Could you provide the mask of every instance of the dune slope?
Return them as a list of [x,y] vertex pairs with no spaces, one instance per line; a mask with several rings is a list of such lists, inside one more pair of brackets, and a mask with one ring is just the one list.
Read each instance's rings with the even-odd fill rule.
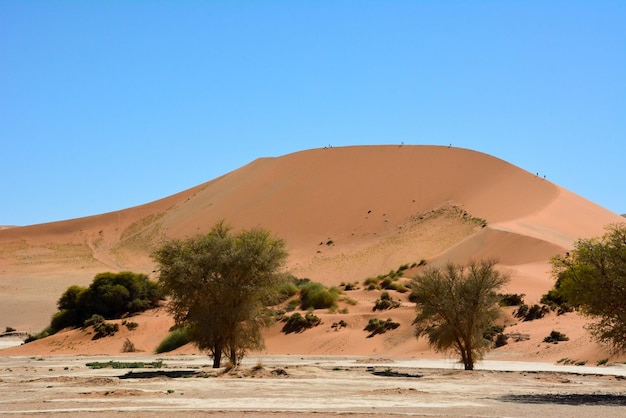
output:
[[[434,264],[450,261],[463,262],[473,258],[496,258],[512,278],[510,288],[536,299],[551,286],[548,261],[554,255],[568,250],[577,238],[600,235],[608,223],[624,222],[624,218],[535,175],[489,155],[465,149],[431,146],[368,146],[308,150],[276,158],[262,158],[216,179],[169,197],[137,207],[89,217],[38,225],[0,229],[0,317],[5,325],[35,331],[46,325],[61,293],[72,284],[87,285],[97,272],[130,270],[151,274],[155,266],[148,255],[162,239],[181,238],[208,231],[215,222],[225,219],[236,228],[264,227],[285,240],[290,254],[287,267],[295,275],[335,285],[343,281],[356,281],[394,269],[400,265],[425,259]],[[362,297],[374,300],[377,296],[364,293]],[[397,348],[404,354],[410,348]],[[270,350],[278,344],[268,342]],[[360,325],[362,316],[353,320]]]

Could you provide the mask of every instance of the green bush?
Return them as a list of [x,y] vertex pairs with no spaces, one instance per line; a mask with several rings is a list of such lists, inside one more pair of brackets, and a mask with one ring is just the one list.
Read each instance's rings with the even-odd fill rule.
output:
[[316,282],[311,282],[302,286],[300,290],[300,303],[302,309],[310,309],[308,308],[320,309],[333,308],[337,306],[337,299],[340,292],[338,288],[327,288],[321,284]]
[[126,326],[127,329],[131,331],[136,329],[139,325],[138,323],[130,321],[124,321],[126,320],[122,321],[122,325]]
[[[163,296],[161,289],[155,282],[150,281],[147,275],[129,272],[113,273],[108,272],[97,274],[89,287],[71,286],[65,291],[57,302],[58,310],[53,316],[49,328],[49,334],[53,334],[67,327],[89,326],[94,324],[83,325],[95,315],[109,319],[117,319],[128,313],[140,312],[150,308],[156,307]],[[113,326],[106,326],[102,325],[99,330],[105,334],[115,332]]]
[[296,294],[298,291],[298,279],[294,276],[290,276],[288,280],[283,281],[277,285],[273,292],[269,292],[269,298],[266,302],[266,306],[272,306],[277,305],[285,301]]
[[397,329],[400,325],[399,323],[395,322],[390,318],[384,321],[380,320],[376,318],[371,318],[368,323],[368,324],[364,329],[365,331],[369,331],[371,335],[368,335],[368,339],[378,334],[382,334],[389,330]]
[[298,299],[293,299],[289,301],[285,310],[289,312],[295,310],[300,304],[300,300]]
[[185,345],[190,342],[190,337],[189,337],[187,329],[182,327],[180,328],[176,328],[169,333],[159,345],[155,348],[155,353],[160,354],[160,353],[169,352],[174,350]]
[[297,312],[289,317],[285,317],[282,321],[286,322],[281,331],[287,334],[292,333],[298,333],[302,332],[307,329],[317,326],[321,323],[321,319],[315,315],[311,312],[307,312],[305,316],[303,316]]
[[366,279],[365,279],[363,284],[367,290],[372,290],[379,289],[379,286],[380,278],[370,277]]
[[376,300],[374,306],[372,310],[374,311],[379,310],[385,310],[390,309],[397,308],[401,305],[400,302],[394,301],[387,291],[383,291],[379,299]]
[[105,320],[101,315],[94,314],[92,317],[84,321],[84,327],[93,326],[95,333],[94,337],[92,339],[94,340],[108,336],[112,336],[119,331],[119,325],[107,322]]

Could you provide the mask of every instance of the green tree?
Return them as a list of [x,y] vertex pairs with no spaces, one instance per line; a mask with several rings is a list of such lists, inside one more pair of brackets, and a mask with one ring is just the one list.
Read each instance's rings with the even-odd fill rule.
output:
[[226,355],[234,366],[240,363],[246,351],[264,347],[260,329],[270,324],[273,319],[266,307],[272,297],[271,292],[287,277],[279,272],[287,256],[284,241],[273,237],[266,230],[257,228],[233,234],[223,221],[216,224],[208,234],[200,235],[184,240],[174,240],[167,242],[154,252],[153,256],[159,267],[159,281],[167,294],[171,296],[170,309],[178,325],[187,327],[191,341],[213,358],[213,367],[220,368],[222,355]]
[[417,315],[413,323],[417,337],[425,335],[428,339],[430,345],[438,351],[453,350],[459,354],[466,370],[473,370],[474,364],[490,346],[491,342],[483,337],[500,313],[498,289],[508,281],[508,277],[494,269],[495,261],[489,261],[471,262],[466,266],[461,266],[450,263],[443,269],[430,267],[411,281],[411,300],[417,303]]
[[584,314],[597,320],[587,328],[598,341],[608,344],[615,353],[626,353],[626,224],[615,224],[607,226],[607,231],[603,236],[589,239],[581,239],[576,242],[572,251],[565,257],[556,257],[552,258],[553,274],[557,281],[551,295],[578,309]]

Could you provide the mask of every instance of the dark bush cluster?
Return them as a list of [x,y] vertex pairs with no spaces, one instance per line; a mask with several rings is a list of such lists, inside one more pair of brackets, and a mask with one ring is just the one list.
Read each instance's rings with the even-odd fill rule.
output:
[[297,312],[288,317],[284,317],[283,320],[286,323],[283,327],[282,331],[287,334],[292,333],[298,333],[302,332],[307,329],[312,328],[321,324],[321,319],[315,315],[311,312],[307,312],[305,316],[303,316]]
[[524,299],[525,294],[501,294],[499,295],[501,298],[501,303],[500,301],[501,306],[519,306],[523,304],[524,302],[523,297]]
[[501,325],[491,325],[487,331],[482,335],[486,340],[493,341],[495,347],[500,347],[507,344],[508,337],[503,333],[505,327]]
[[384,321],[377,318],[371,318],[368,323],[368,325],[363,329],[371,333],[368,336],[368,338],[372,337],[378,334],[382,334],[389,330],[392,330],[397,328],[401,325],[397,322],[395,322],[390,318]]
[[347,327],[347,323],[343,320],[338,321],[340,322],[336,322],[331,325],[331,328],[338,330],[342,328]]
[[159,286],[150,280],[146,275],[129,272],[113,273],[108,272],[96,275],[92,283],[86,288],[78,286],[71,286],[63,294],[57,303],[59,311],[53,315],[51,323],[46,332],[52,334],[66,327],[80,327],[95,314],[107,319],[119,318],[126,314],[140,312],[157,306],[162,297],[162,292]]
[[390,309],[397,308],[401,305],[399,301],[394,301],[387,291],[383,291],[379,299],[376,300],[372,311],[381,310],[385,310]]
[[565,313],[573,311],[573,307],[568,303],[566,299],[557,288],[550,290],[547,294],[543,295],[540,302],[549,306],[552,311],[556,311],[557,315],[561,315]]
[[523,320],[524,321],[530,321],[543,318],[546,314],[550,312],[550,308],[545,305],[540,305],[536,304],[530,307],[525,304],[523,304],[515,311],[514,316]]
[[543,342],[556,344],[561,341],[567,341],[570,339],[566,335],[560,332],[553,330],[550,334],[550,335],[544,338]]
[[86,327],[93,326],[95,333],[92,339],[94,340],[108,336],[114,335],[115,333],[119,331],[119,325],[105,321],[105,318],[100,315],[94,314],[90,319],[85,320],[83,326]]

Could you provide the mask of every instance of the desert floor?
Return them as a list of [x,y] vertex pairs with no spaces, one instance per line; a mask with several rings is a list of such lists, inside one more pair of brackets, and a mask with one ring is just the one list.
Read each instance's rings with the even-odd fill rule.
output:
[[[599,367],[567,366],[543,363],[485,361],[480,363],[475,371],[467,372],[455,361],[378,358],[349,356],[296,356],[284,355],[248,356],[237,370],[211,369],[209,357],[200,355],[123,355],[119,356],[80,356],[0,357],[0,416],[35,416],[51,414],[55,417],[94,416],[166,417],[174,414],[188,416],[254,417],[287,415],[302,417],[341,416],[396,416],[551,417],[623,417],[626,405],[626,365],[620,363]],[[152,362],[163,361],[161,368],[110,368],[92,369],[86,365],[92,362]]]

